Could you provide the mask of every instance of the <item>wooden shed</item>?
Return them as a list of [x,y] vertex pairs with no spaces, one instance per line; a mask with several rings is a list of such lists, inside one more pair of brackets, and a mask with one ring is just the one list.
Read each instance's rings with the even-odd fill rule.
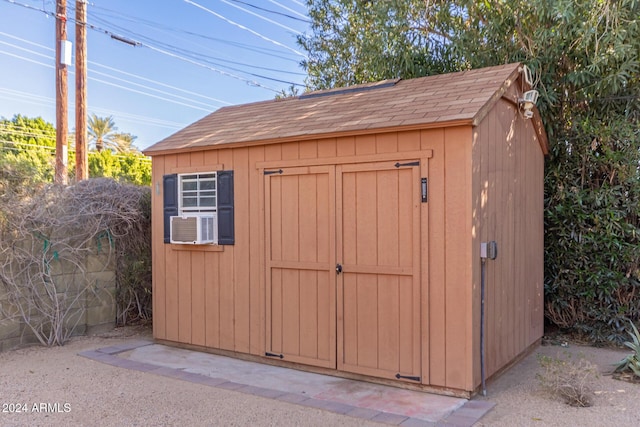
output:
[[[547,141],[537,110],[524,111],[522,97],[530,89],[520,63],[408,80],[393,80],[305,94],[297,97],[222,108],[145,150],[153,159],[153,334],[159,342],[338,375],[465,396],[476,393],[484,376],[491,377],[538,343],[543,333],[543,172]],[[483,275],[486,279],[484,309],[482,303]]]

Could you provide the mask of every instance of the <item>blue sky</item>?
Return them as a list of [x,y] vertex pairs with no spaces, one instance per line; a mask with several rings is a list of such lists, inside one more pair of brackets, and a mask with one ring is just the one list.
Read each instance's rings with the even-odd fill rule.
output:
[[[88,0],[88,22],[94,29],[87,29],[88,85],[88,111],[102,117],[113,116],[119,131],[137,135],[135,146],[143,149],[222,106],[272,99],[281,90],[304,82],[304,72],[299,65],[304,53],[295,42],[295,35],[309,30],[303,0]],[[0,116],[10,118],[17,113],[32,117],[39,116],[55,124],[55,73],[54,69],[55,21],[51,15],[55,10],[55,2],[50,0],[0,0]],[[74,128],[74,65],[69,69],[69,130]],[[75,0],[67,0],[69,40],[74,41],[75,29]],[[113,39],[112,34],[142,44],[135,47]]]

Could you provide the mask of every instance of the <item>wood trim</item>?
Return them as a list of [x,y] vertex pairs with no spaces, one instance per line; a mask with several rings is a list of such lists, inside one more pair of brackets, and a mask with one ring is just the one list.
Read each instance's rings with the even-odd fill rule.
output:
[[[329,262],[336,263],[338,255],[337,252],[337,200],[336,202],[338,192],[336,170],[336,166],[328,168],[329,176],[329,212],[334,213],[329,215]],[[330,313],[332,323],[329,340],[334,344],[330,351],[333,351],[332,358],[334,371],[337,367],[340,344],[338,344],[338,334],[337,329],[339,324],[338,315],[338,276],[337,274],[331,274],[334,270],[332,265],[329,275],[329,280],[332,291],[330,301],[332,309]]]
[[428,159],[421,159],[420,177],[427,178],[428,182],[427,187],[427,203],[420,202],[421,209],[419,214],[420,258],[419,262],[420,268],[420,302],[421,308],[420,312],[421,342],[420,354],[421,372],[422,384],[430,384],[430,323],[429,319],[430,313],[430,252],[429,214],[431,205],[432,193],[429,183],[431,179],[429,172],[429,164]]
[[[412,264],[413,295],[412,308],[413,320],[412,324],[418,326],[417,337],[413,342],[414,346],[411,355],[414,372],[419,373],[422,383],[428,383],[428,378],[423,375],[424,370],[422,361],[423,330],[429,327],[422,324],[422,316],[426,306],[422,302],[423,285],[422,280],[422,260],[426,259],[421,251],[422,247],[422,208],[421,179],[423,171],[422,168],[428,168],[428,159],[421,159],[421,166],[414,167],[412,178],[414,183],[417,183],[417,191],[413,191],[413,203],[415,207],[413,210],[413,239],[412,252],[413,257]],[[428,200],[428,187],[427,189],[427,202]]]
[[486,117],[489,112],[494,108],[496,102],[501,99],[506,92],[521,78],[522,66],[518,66],[511,74],[502,84],[498,90],[493,94],[489,100],[476,114],[471,124],[475,127],[479,125]]
[[278,260],[268,262],[268,269],[272,268],[304,270],[323,271],[331,270],[333,267],[332,263],[301,262],[293,261],[282,261]]
[[370,163],[414,159],[429,158],[433,157],[433,150],[428,150],[414,151],[364,155],[357,155],[341,157],[333,157],[309,159],[284,160],[257,162],[256,169],[267,169],[280,167],[285,168],[308,166],[335,165],[362,163]]
[[272,272],[269,266],[272,248],[271,235],[271,181],[269,176],[261,176],[262,180],[262,203],[263,215],[262,220],[264,233],[262,242],[264,250],[262,254],[264,269],[263,268],[264,284],[264,293],[265,297],[264,304],[264,321],[263,325],[264,335],[264,352],[270,352],[273,350],[272,311]]
[[[342,165],[335,165],[335,186],[334,223],[334,261],[341,264],[344,260],[344,252],[343,248],[344,244],[343,213],[343,188]],[[333,275],[335,282],[336,298],[335,302],[336,310],[336,332],[335,336],[336,342],[336,368],[341,372],[344,368],[344,356],[345,352],[344,335],[344,274],[336,275]]]
[[414,276],[414,267],[403,267],[385,266],[363,265],[359,265],[343,264],[343,273],[346,274],[350,273],[367,274],[389,275],[406,276]]
[[220,164],[202,165],[197,166],[179,167],[174,167],[170,168],[170,172],[179,174],[190,173],[213,172],[217,171],[224,170],[224,164]]
[[224,245],[205,245],[173,244],[166,245],[173,251],[181,251],[204,252],[224,252]]
[[156,150],[151,147],[147,150],[142,151],[144,155],[151,157],[170,154],[184,153],[198,151],[218,150],[230,148],[257,146],[314,140],[342,137],[377,134],[392,132],[400,132],[444,128],[462,126],[474,125],[472,118],[447,121],[417,124],[376,128],[360,129],[353,131],[342,131],[323,133],[311,133],[303,135],[296,135],[277,138],[268,138],[260,140],[214,143],[207,145],[161,149]]

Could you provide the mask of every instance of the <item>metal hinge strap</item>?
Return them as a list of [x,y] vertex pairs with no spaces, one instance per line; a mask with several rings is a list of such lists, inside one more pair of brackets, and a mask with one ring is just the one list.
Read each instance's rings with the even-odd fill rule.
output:
[[281,354],[277,354],[268,352],[265,352],[265,356],[272,357],[276,357],[282,359],[285,357]]
[[398,373],[397,373],[395,377],[398,379],[406,379],[408,380],[420,382],[421,378],[418,376],[404,376]]
[[396,168],[405,167],[419,166],[420,164],[419,160],[414,162],[404,163],[403,164],[399,163],[399,162],[394,165]]

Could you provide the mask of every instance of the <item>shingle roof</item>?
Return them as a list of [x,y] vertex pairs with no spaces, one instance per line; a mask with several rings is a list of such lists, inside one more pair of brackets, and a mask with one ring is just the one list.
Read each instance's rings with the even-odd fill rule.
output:
[[408,128],[431,124],[462,123],[477,124],[493,104],[518,77],[520,64],[509,64],[493,67],[405,80],[391,80],[309,93],[296,97],[225,107],[218,110],[146,149],[144,153],[150,155],[183,150],[190,150],[225,144],[292,139],[305,139],[328,135],[355,133],[393,127]]

